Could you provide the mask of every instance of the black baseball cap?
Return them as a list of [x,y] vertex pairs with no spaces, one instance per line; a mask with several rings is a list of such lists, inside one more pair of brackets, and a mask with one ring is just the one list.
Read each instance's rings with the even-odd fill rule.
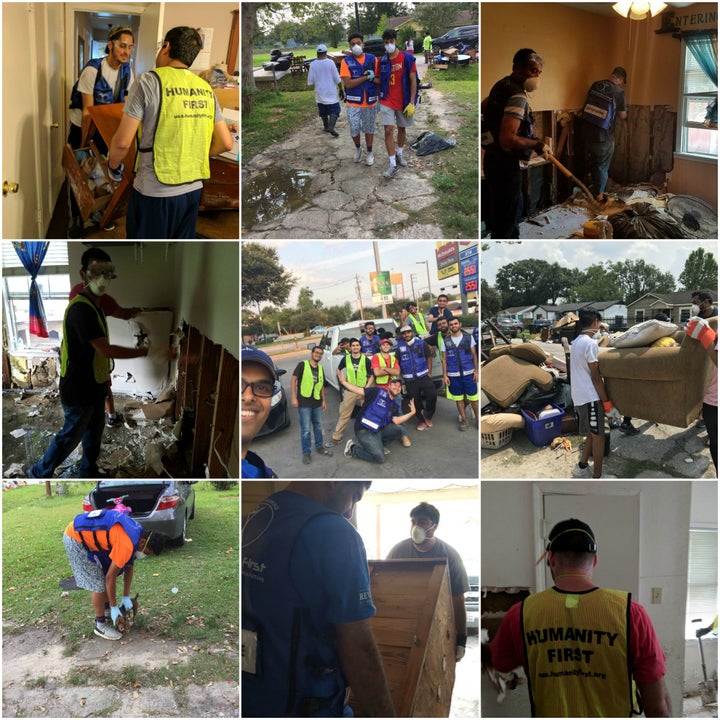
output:
[[549,535],[546,550],[552,552],[584,552],[597,553],[597,547],[592,529],[585,523],[577,519],[572,518],[560,522],[555,525]]

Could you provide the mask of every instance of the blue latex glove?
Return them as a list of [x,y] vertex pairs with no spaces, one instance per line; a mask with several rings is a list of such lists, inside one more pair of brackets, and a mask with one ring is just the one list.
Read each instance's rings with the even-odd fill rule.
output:
[[372,69],[368,69],[362,74],[366,75],[368,80],[370,81],[374,80],[375,76],[375,74],[373,70]]
[[110,610],[111,612],[111,619],[114,625],[118,624],[116,623],[117,619],[121,617],[121,614],[120,610],[118,606],[111,606]]
[[127,611],[131,611],[133,607],[132,600],[129,596],[123,596],[120,605],[120,607],[125,609]]

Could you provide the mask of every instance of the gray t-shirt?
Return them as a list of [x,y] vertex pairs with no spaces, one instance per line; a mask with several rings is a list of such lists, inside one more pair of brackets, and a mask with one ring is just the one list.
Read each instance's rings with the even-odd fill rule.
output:
[[408,538],[395,545],[388,555],[387,559],[404,559],[447,558],[451,588],[451,596],[456,597],[465,593],[470,589],[467,573],[459,553],[452,547],[438,538],[432,548],[426,552],[421,552],[416,549],[412,540]]
[[[158,77],[149,70],[139,76],[128,96],[123,111],[129,116],[142,122],[142,137],[140,141],[140,148],[152,146],[160,104],[160,85]],[[142,152],[133,186],[142,195],[154,197],[170,197],[184,194],[203,188],[202,180],[178,185],[169,185],[161,183],[154,172],[152,152]],[[223,120],[222,112],[216,96],[213,94],[215,105],[215,123]]]

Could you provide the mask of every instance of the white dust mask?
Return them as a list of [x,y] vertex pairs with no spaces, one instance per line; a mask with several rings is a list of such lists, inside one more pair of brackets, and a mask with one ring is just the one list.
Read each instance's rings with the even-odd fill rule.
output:
[[396,49],[396,45],[391,43],[386,45],[385,44],[385,49],[388,54],[392,54],[395,50]]
[[693,304],[691,308],[691,316],[696,316],[699,314],[700,310],[699,306],[695,304]]
[[539,82],[539,78],[535,77],[525,79],[523,86],[527,92],[532,92],[537,89]]
[[354,55],[358,57],[364,53],[362,46],[358,45],[354,45],[352,48],[352,52]]
[[95,296],[102,296],[107,290],[111,281],[103,277],[99,277],[91,280],[88,284],[88,286]]

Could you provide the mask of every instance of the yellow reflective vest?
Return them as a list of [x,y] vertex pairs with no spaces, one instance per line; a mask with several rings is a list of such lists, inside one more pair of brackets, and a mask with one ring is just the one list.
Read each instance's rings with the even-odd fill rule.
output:
[[[375,383],[378,385],[382,385],[387,384],[392,376],[390,375],[383,375],[375,378]],[[388,364],[385,359],[382,353],[378,353],[377,355],[379,362],[380,367],[383,368],[388,367]],[[394,354],[391,353],[389,357],[390,357],[389,367],[393,368],[397,366],[398,362]]]
[[633,706],[629,646],[630,592],[597,588],[590,591],[573,593],[552,588],[526,597],[522,607],[522,630],[529,672],[528,683],[533,717],[629,717]]
[[322,366],[318,364],[318,378],[316,383],[313,383],[313,377],[312,368],[309,361],[305,360],[303,365],[303,369],[299,391],[301,396],[307,398],[314,397],[315,401],[321,399],[321,392],[324,385],[324,374]]
[[[68,353],[68,332],[66,324],[69,311],[72,306],[79,303],[84,303],[91,307],[97,315],[99,325],[103,331],[106,338],[109,338],[107,323],[104,315],[98,307],[84,295],[78,293],[69,303],[66,309],[63,321],[63,336],[61,346],[61,369],[60,374],[62,378],[67,375],[69,364],[71,360]],[[96,383],[107,383],[110,378],[110,359],[102,357],[99,353],[94,352],[93,365],[94,379]]]
[[419,336],[428,333],[428,328],[424,317],[422,312],[418,311],[418,315],[417,317],[409,313],[406,319],[411,322],[415,329],[416,334]]
[[152,147],[142,149],[138,141],[139,152],[153,152],[153,170],[162,184],[177,185],[210,178],[209,153],[215,120],[215,96],[209,84],[188,69],[165,66],[151,70],[160,80],[160,106]]
[[368,356],[360,355],[357,371],[356,373],[351,354],[346,354],[346,360],[345,367],[347,380],[351,384],[358,387],[365,387],[368,378],[367,367],[369,360]]

